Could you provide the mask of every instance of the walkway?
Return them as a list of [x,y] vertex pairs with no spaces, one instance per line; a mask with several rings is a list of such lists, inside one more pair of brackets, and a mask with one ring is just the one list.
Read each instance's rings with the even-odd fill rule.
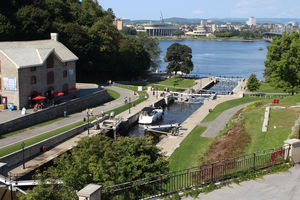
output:
[[[24,132],[14,135],[1,139],[0,140],[0,148],[4,148],[5,147],[36,136],[68,125],[82,120],[86,115],[86,111],[81,112],[70,115],[67,117],[47,125],[24,131]],[[133,94],[133,91],[117,87],[109,86],[110,87],[106,87],[106,88],[114,90],[120,94],[120,98],[119,98],[115,100],[104,104],[97,107],[93,108],[93,114],[96,115],[100,114],[102,110],[103,111],[105,112],[111,110],[120,106],[124,104],[124,99],[127,95],[127,97],[131,97],[132,101],[138,99],[138,96]]]
[[[231,184],[231,185],[214,191],[207,194],[200,194],[198,199],[205,200],[236,200],[234,199],[243,200],[298,200],[300,196],[300,165],[296,165],[296,166],[290,169],[290,172],[268,175],[264,176],[262,179],[258,179],[250,181],[243,182],[238,185],[236,184]],[[191,200],[194,198],[189,197],[181,199],[187,200]]]
[[248,103],[228,109],[223,112],[214,120],[210,122],[200,123],[200,126],[204,126],[207,127],[206,131],[201,135],[204,137],[209,137],[211,138],[216,137],[219,133],[219,132],[223,130],[227,123],[233,115],[241,109],[247,106],[252,103]]

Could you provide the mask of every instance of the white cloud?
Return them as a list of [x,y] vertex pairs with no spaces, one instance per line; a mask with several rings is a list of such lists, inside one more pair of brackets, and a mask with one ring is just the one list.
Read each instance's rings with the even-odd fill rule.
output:
[[252,16],[261,17],[265,17],[269,16],[270,17],[275,16],[280,8],[280,3],[282,3],[282,1],[280,0],[242,0],[238,2],[237,2],[234,7],[232,13],[234,15],[237,17],[247,17]]
[[193,13],[199,15],[204,13],[204,11],[200,10],[194,10]]

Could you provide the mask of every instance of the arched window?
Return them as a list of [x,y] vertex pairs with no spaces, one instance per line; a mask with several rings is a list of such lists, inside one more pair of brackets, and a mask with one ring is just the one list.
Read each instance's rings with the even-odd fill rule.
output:
[[31,76],[31,84],[36,84],[37,81],[36,76]]
[[64,84],[62,88],[62,92],[66,94],[68,94],[68,88],[69,90],[68,85],[69,84]]
[[47,84],[53,84],[54,82],[54,72],[52,71],[50,72],[48,72],[47,75]]

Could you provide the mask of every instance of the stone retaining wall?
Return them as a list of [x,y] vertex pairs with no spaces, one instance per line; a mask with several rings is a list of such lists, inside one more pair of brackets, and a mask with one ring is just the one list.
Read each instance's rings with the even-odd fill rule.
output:
[[0,124],[0,135],[5,133],[10,132],[29,127],[33,125],[60,117],[64,116],[64,111],[67,111],[68,114],[84,110],[86,108],[101,104],[107,101],[111,98],[108,94],[106,90],[101,90],[85,96],[83,97],[74,99],[42,110],[10,121]]

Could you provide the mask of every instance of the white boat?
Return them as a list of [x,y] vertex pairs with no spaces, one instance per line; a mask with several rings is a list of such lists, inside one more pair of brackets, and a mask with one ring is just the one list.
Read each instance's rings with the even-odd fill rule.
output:
[[146,107],[144,108],[143,109],[140,114],[138,123],[141,124],[151,124],[156,121],[162,118],[163,113],[163,109],[159,108]]

